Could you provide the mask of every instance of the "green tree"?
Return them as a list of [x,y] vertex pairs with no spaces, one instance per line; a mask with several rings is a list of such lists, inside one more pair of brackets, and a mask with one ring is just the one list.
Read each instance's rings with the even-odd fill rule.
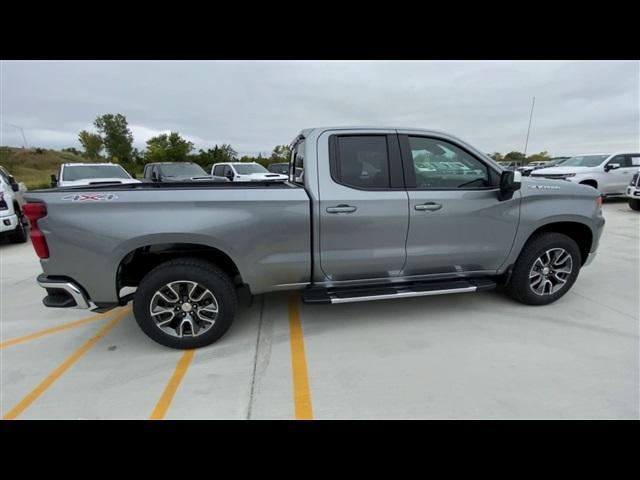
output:
[[183,138],[176,131],[169,134],[163,134],[153,137],[146,142],[147,148],[145,155],[145,163],[156,162],[177,162],[186,161],[193,147],[193,143]]
[[105,148],[108,154],[113,160],[117,160],[123,162],[129,162],[132,160],[133,146],[133,136],[130,130],[125,115],[119,114],[105,114],[97,117],[94,124],[98,131],[102,136]]
[[83,129],[78,136],[80,143],[84,149],[83,156],[90,159],[96,159],[100,158],[100,153],[104,146],[104,143],[102,138],[99,134],[91,133]]
[[273,150],[270,159],[272,163],[288,163],[290,159],[291,152],[291,148],[287,145],[277,145]]
[[525,159],[525,155],[521,152],[515,151],[511,151],[504,156],[504,161],[510,161],[508,162],[515,161],[524,162]]
[[532,162],[548,161],[551,157],[546,150],[542,152],[530,155],[526,158],[527,163]]
[[498,162],[503,161],[503,155],[499,152],[494,152],[488,155],[495,161]]

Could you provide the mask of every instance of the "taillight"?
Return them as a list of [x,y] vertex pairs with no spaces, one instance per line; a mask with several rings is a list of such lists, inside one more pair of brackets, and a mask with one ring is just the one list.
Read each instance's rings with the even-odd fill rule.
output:
[[43,233],[38,229],[38,220],[46,216],[47,214],[47,209],[45,203],[28,203],[23,206],[23,213],[28,218],[30,225],[30,236],[32,244],[38,257],[45,259],[49,257],[49,250]]
[[602,195],[598,195],[596,198],[597,208],[602,209],[603,199]]

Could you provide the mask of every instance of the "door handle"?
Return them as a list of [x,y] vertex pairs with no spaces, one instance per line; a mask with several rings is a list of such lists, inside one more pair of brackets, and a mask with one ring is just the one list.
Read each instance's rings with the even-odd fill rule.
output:
[[442,205],[434,202],[428,202],[424,204],[419,204],[414,206],[415,210],[420,211],[436,211],[442,208]]
[[328,207],[326,210],[327,213],[337,214],[344,213],[346,214],[355,212],[357,209],[357,207],[344,204],[341,204],[334,207]]

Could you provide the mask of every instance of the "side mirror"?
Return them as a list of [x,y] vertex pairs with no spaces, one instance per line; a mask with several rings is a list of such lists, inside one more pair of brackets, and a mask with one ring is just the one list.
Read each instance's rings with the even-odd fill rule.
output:
[[230,172],[225,175],[229,180],[229,181],[233,181],[234,175],[232,172]]
[[152,172],[151,174],[151,178],[152,182],[157,182],[158,180],[158,176],[156,172]]
[[53,188],[57,187],[58,183],[58,180],[55,174],[52,174],[51,177],[51,188]]
[[513,197],[513,193],[521,188],[521,178],[522,176],[520,172],[511,170],[507,170],[502,172],[500,180],[498,197],[500,201],[511,199]]
[[605,172],[609,172],[610,170],[614,170],[620,168],[620,164],[618,163],[611,163],[606,165],[605,166]]

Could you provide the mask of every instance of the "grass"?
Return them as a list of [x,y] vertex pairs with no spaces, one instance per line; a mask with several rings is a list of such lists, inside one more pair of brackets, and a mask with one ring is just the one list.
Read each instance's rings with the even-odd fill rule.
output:
[[31,190],[41,188],[49,188],[51,182],[50,178],[52,174],[58,174],[60,164],[64,163],[81,162],[90,162],[92,161],[72,153],[45,149],[27,149],[2,146],[0,149],[0,164],[4,167],[15,177],[18,182],[24,182],[27,188]]

